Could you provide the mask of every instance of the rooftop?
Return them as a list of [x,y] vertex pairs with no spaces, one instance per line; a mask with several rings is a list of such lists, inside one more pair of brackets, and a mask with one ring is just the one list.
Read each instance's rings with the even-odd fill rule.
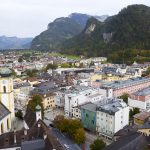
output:
[[13,132],[3,133],[5,134],[0,135],[0,149],[4,149],[17,147],[21,147],[22,150],[50,150],[54,149],[59,150],[64,150],[64,149],[58,141],[54,136],[51,130],[46,125],[42,120],[40,120],[29,129],[24,129]]
[[143,121],[148,118],[150,117],[150,112],[141,112],[139,113],[134,115],[134,118],[141,120],[143,120]]
[[109,104],[102,105],[98,107],[97,108],[98,111],[101,111],[107,113],[111,115],[115,114],[116,112],[120,110],[120,108],[124,108],[128,106],[127,105],[125,102],[124,103],[122,99],[115,99],[109,102],[107,103]]
[[102,86],[102,87],[107,88],[111,88],[115,89],[122,88],[122,87],[134,85],[142,83],[150,82],[150,78],[140,77],[136,77],[138,78],[133,78],[126,80],[117,81],[109,82],[104,82]]
[[145,88],[134,93],[133,94],[133,95],[140,96],[145,96],[150,95],[150,87],[146,88]]
[[147,144],[148,146],[145,136],[139,133],[135,132],[136,133],[130,134],[119,139],[118,141],[114,142],[105,148],[103,149],[106,150],[143,150],[144,146],[146,149]]
[[96,104],[90,103],[88,103],[86,104],[82,106],[81,105],[81,109],[83,109],[96,112],[96,106],[97,108]]
[[138,129],[150,129],[150,122],[149,121],[144,124],[139,126],[138,125]]
[[0,101],[0,120],[1,120],[7,116],[7,115],[11,113],[10,112]]

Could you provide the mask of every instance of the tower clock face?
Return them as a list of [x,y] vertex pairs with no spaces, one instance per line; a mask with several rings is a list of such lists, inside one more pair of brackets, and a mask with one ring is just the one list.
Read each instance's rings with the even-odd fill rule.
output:
[[6,84],[7,82],[8,81],[4,80],[3,79],[2,84]]

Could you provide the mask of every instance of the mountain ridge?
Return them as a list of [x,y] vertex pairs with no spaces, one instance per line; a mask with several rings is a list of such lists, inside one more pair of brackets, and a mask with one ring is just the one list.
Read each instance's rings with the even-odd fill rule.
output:
[[25,49],[28,48],[26,49],[30,48],[30,45],[33,38],[19,38],[15,36],[10,37],[3,35],[1,36],[0,37],[0,47],[1,51],[3,49]]
[[[91,17],[90,15],[77,13],[72,13],[67,17],[63,17],[57,18],[52,22],[48,24],[48,27],[46,31],[44,31],[39,35],[34,38],[31,45],[31,48],[40,50],[55,50],[60,49],[61,45],[64,41],[73,37],[81,32],[84,28],[88,19]],[[102,19],[104,19],[103,16]]]
[[[86,27],[85,28],[81,33],[74,37],[66,41],[62,44],[62,52],[67,53],[89,56],[109,56],[109,54],[114,53],[113,55],[115,56],[119,50],[122,54],[125,50],[132,49],[143,50],[150,50],[150,7],[143,5],[129,5],[129,6],[123,9],[116,15],[107,18],[103,23],[98,21],[97,19],[96,23],[97,21],[95,28],[90,34],[90,35],[85,34],[85,31],[90,27],[93,22],[89,20]],[[120,60],[119,56],[115,58]]]

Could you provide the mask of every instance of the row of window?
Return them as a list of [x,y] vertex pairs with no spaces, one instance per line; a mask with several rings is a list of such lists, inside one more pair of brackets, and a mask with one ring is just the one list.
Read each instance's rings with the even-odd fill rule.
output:
[[[1,134],[4,133],[4,123],[2,121],[1,126]],[[11,129],[10,128],[10,123],[8,118],[7,120],[7,130]]]

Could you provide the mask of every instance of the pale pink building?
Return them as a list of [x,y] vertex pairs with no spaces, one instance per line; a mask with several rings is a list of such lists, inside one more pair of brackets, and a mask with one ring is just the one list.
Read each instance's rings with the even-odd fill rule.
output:
[[139,78],[134,78],[122,81],[116,81],[103,84],[102,87],[103,88],[110,91],[111,89],[112,91],[112,96],[117,97],[123,95],[125,93],[126,93],[130,94],[142,89],[143,89],[150,86],[150,78],[138,77]]

